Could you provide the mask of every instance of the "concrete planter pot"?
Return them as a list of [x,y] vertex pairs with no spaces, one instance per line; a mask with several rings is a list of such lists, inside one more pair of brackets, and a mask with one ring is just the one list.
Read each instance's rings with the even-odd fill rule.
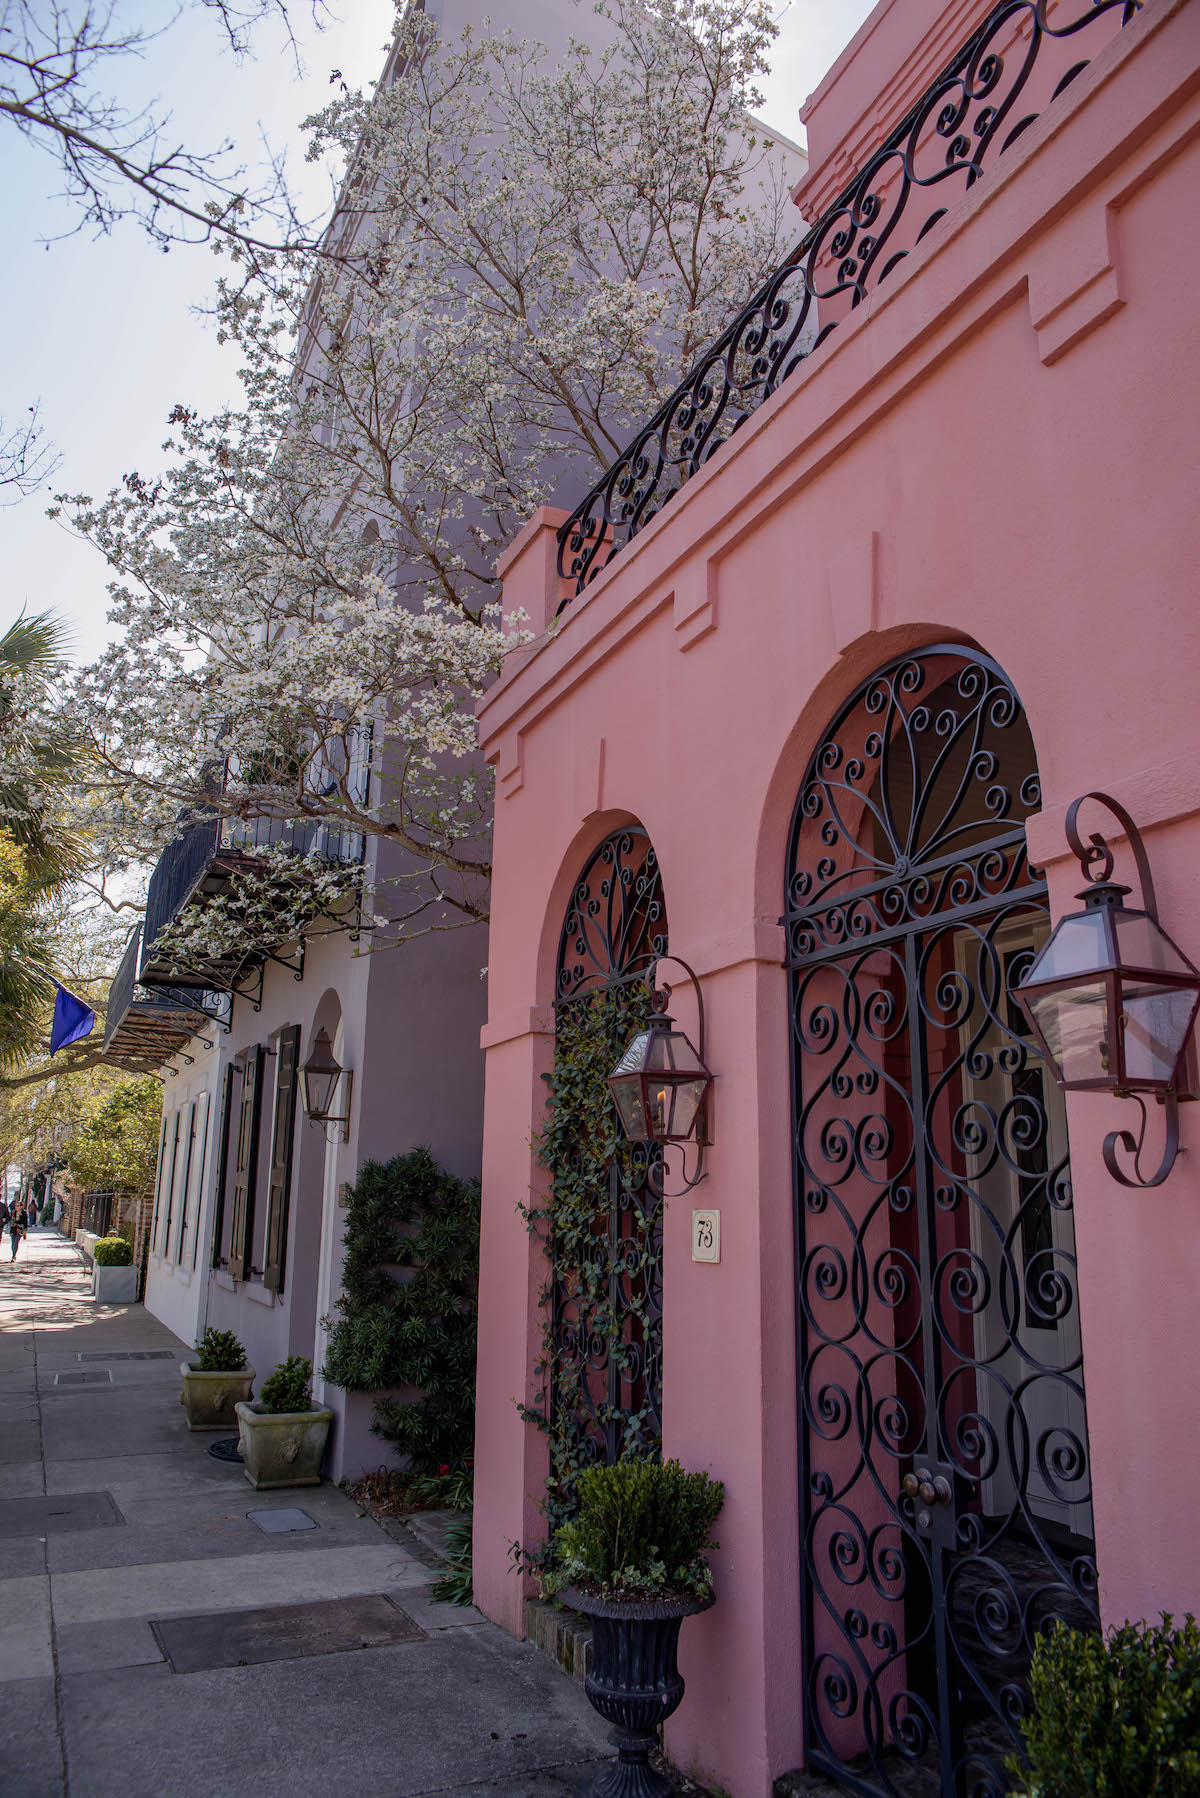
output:
[[181,1363],[180,1368],[182,1385],[180,1401],[186,1409],[189,1430],[200,1431],[223,1429],[227,1431],[239,1427],[235,1408],[239,1402],[250,1400],[255,1374],[252,1368],[236,1371],[199,1371],[193,1363]]
[[333,1415],[332,1410],[320,1408],[294,1413],[269,1413],[258,1403],[239,1402],[235,1407],[245,1476],[255,1489],[268,1489],[321,1483],[320,1468]]
[[572,1586],[561,1594],[562,1603],[588,1617],[592,1625],[592,1664],[583,1686],[594,1709],[612,1725],[619,1758],[587,1787],[581,1798],[669,1798],[674,1786],[650,1764],[649,1754],[656,1745],[658,1728],[680,1706],[685,1686],[677,1664],[678,1637],[682,1621],[711,1607],[713,1596],[624,1602],[599,1598]]
[[137,1302],[137,1284],[138,1270],[133,1264],[122,1266],[106,1266],[93,1262],[92,1269],[92,1297],[101,1302],[115,1304],[130,1304]]

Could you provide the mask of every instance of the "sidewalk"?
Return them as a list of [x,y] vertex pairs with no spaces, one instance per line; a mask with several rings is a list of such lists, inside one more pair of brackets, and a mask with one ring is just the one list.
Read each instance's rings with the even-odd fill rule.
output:
[[[78,1251],[54,1231],[33,1231],[12,1266],[6,1237],[0,1255],[0,1792],[11,1798],[323,1798],[333,1792],[358,1791],[403,1798],[566,1798],[610,1756],[606,1732],[577,1685],[530,1645],[516,1643],[472,1610],[431,1602],[428,1569],[333,1486],[254,1494],[240,1470],[208,1456],[209,1435],[188,1433],[178,1402],[180,1343],[140,1307],[96,1306]],[[299,1509],[317,1526],[269,1534],[251,1516]]]

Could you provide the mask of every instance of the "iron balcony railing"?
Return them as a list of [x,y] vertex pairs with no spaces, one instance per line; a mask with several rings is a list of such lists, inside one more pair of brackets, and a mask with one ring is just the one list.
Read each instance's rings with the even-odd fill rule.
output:
[[216,858],[220,834],[219,820],[214,817],[194,824],[166,845],[150,877],[142,936],[142,965],[146,961],[148,952],[157,938],[177,916]]
[[109,990],[105,1016],[104,1047],[106,1051],[135,998],[135,984],[140,962],[141,930],[140,925],[130,939]]
[[[1091,0],[1081,12],[1079,0],[1002,0],[906,116],[589,492],[559,531],[558,570],[578,594],[661,509],[943,217],[956,191],[968,189],[1084,69],[1090,59],[1073,60],[1075,35],[1107,18],[1110,35],[1137,15],[1142,0]],[[1087,39],[1091,54],[1103,47],[1094,28]],[[926,191],[940,203],[928,211],[919,204]]]
[[[364,861],[366,841],[363,833],[327,822],[261,817],[245,821],[215,814],[193,823],[165,847],[150,878],[137,971],[146,970],[153,961],[153,944],[213,872],[227,869],[241,857],[279,845],[300,857],[314,857],[352,867]],[[347,731],[348,764],[343,770],[350,799],[362,811],[369,804],[372,731],[369,724]],[[131,995],[136,977],[128,949],[116,979],[127,981]],[[227,762],[222,775],[222,791],[227,793],[234,770]]]

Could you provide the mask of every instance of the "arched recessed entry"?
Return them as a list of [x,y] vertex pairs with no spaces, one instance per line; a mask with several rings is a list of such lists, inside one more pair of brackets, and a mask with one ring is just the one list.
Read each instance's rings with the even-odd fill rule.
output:
[[[556,969],[556,1076],[570,1057],[579,1057],[579,1066],[562,1087],[554,1140],[555,1186],[547,1245],[550,1265],[547,1389],[552,1445],[552,1486],[573,1467],[656,1449],[661,1441],[662,1349],[662,1197],[659,1156],[646,1145],[625,1145],[603,1080],[645,1002],[642,982],[651,960],[667,949],[667,917],[657,857],[645,831],[633,824],[610,834],[591,854],[572,889],[560,937]],[[587,1194],[575,1194],[576,1171],[583,1163],[591,1170]],[[577,1113],[571,1091],[582,1095]]]
[[1003,1769],[1026,1705],[1026,1672],[1035,1637],[1054,1616],[1082,1628],[1096,1623],[1096,1581],[1068,1151],[1062,1098],[1031,1043],[1010,992],[1050,928],[1044,878],[1028,864],[1023,821],[1040,803],[1034,746],[1017,693],[994,662],[961,646],[938,646],[892,661],[846,701],[813,755],[797,801],[789,850],[786,912],[794,1081],[805,1726],[808,1761],[862,1794],[992,1795],[1009,1789]]

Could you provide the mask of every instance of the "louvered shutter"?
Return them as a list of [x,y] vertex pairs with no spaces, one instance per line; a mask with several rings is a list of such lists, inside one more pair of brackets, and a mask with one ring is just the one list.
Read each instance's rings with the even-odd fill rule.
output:
[[220,1267],[223,1232],[232,1111],[232,1102],[235,1068],[231,1063],[225,1070],[219,1131],[218,1159],[215,1180],[212,1250],[212,1267]]
[[291,1026],[280,1032],[277,1042],[277,1070],[269,1197],[264,1264],[264,1285],[271,1291],[282,1292],[284,1283],[296,1113],[300,1028]]
[[195,1189],[196,1197],[195,1223],[193,1229],[193,1255],[192,1266],[194,1272],[198,1264],[198,1249],[203,1210],[204,1182],[207,1163],[209,1124],[211,1109],[210,1095],[206,1090],[203,1095],[202,1120],[198,1127],[200,1146],[200,1159]]
[[169,1179],[166,1189],[166,1208],[165,1225],[163,1233],[161,1253],[169,1260],[170,1237],[174,1195],[180,1136],[181,1111],[176,1110],[174,1117],[173,1140]]
[[165,1162],[166,1158],[167,1120],[164,1113],[161,1129],[154,1204],[150,1235],[150,1248],[156,1250]]
[[244,1069],[234,1181],[233,1209],[228,1272],[236,1281],[245,1279],[249,1270],[253,1240],[254,1211],[261,1118],[261,1093],[265,1049],[258,1044],[248,1054]]
[[184,1246],[188,1224],[188,1216],[196,1133],[197,1100],[193,1099],[188,1110],[186,1151],[184,1161],[179,1228],[175,1259],[177,1265],[182,1265]]

